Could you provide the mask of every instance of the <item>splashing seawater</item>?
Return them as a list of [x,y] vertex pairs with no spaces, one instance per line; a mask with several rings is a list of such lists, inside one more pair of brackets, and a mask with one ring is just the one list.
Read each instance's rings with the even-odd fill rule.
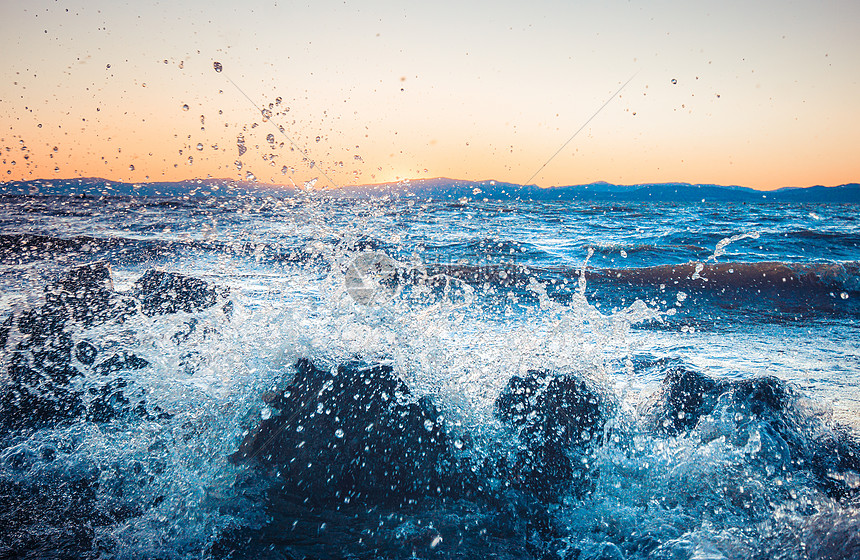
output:
[[[611,233],[615,221],[587,207],[460,205],[419,201],[351,201],[302,194],[299,198],[200,199],[184,207],[158,200],[72,198],[40,201],[42,222],[34,223],[32,202],[3,209],[9,225],[0,253],[5,266],[2,325],[6,378],[3,406],[27,412],[3,432],[0,475],[13,509],[3,510],[5,551],[48,550],[44,535],[66,535],[54,545],[77,557],[216,557],[305,556],[565,558],[801,558],[803,554],[850,558],[857,535],[858,447],[854,433],[832,421],[828,407],[797,370],[827,377],[814,338],[794,336],[792,349],[780,342],[789,328],[760,296],[745,301],[715,266],[702,283],[694,266],[645,270],[610,268],[607,254],[570,243],[569,254],[547,256],[539,247],[559,247],[589,215]],[[709,305],[699,284],[754,310],[728,332],[716,330],[730,306]],[[851,338],[828,354],[843,384],[851,374]],[[64,263],[110,259],[113,270],[96,269],[95,284]],[[831,337],[843,336],[834,324],[854,307],[826,308]],[[820,294],[835,306],[852,306],[857,297],[829,297],[829,283]],[[849,286],[851,264],[838,276],[820,276]],[[740,263],[720,263],[729,278],[742,273]],[[734,236],[718,243],[713,259],[723,257]],[[796,332],[817,328],[807,321]]]
[[745,239],[759,239],[760,235],[758,232],[749,232],[745,233],[739,234],[721,240],[718,242],[712,255],[709,259],[716,263],[718,258],[724,255],[726,251],[726,247],[732,243]]

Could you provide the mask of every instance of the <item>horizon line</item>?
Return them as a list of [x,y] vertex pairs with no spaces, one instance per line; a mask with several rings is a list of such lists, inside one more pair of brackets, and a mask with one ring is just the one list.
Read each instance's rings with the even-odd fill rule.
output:
[[[766,189],[737,185],[726,185],[715,183],[694,183],[683,181],[671,181],[632,183],[614,183],[601,180],[588,183],[573,183],[545,186],[534,184],[523,184],[493,179],[471,180],[440,176],[429,178],[411,178],[375,183],[350,184],[324,188],[312,189],[318,191],[330,191],[354,188],[368,188],[401,185],[434,181],[448,181],[469,184],[482,184],[495,183],[520,187],[531,187],[543,190],[600,185],[623,187],[640,187],[670,185],[698,187],[711,187],[735,189],[746,189],[759,192],[771,192],[786,189],[833,188],[860,185],[860,181],[830,185],[818,184],[802,186],[783,186]],[[15,183],[27,183],[65,181],[98,181],[128,185],[147,185],[216,182],[303,190],[295,184],[268,183],[264,181],[222,177],[193,178],[174,180],[125,181],[99,177],[80,177],[19,179],[5,180],[0,181],[0,186]]]

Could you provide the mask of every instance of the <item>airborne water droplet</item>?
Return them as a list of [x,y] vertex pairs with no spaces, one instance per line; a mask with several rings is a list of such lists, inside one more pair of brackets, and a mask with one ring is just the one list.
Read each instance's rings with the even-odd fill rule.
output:
[[198,151],[202,151],[203,149],[204,148],[202,143],[198,143],[196,147]]
[[216,61],[213,64],[214,69],[215,71],[220,73],[221,72],[223,68],[221,63]]
[[671,81],[671,83],[674,84],[672,85],[677,84],[677,80],[673,78]]
[[335,431],[335,435],[338,439],[342,439],[343,438],[345,434],[343,430],[339,428]]
[[432,420],[428,419],[424,421],[424,426],[425,430],[430,431],[432,431],[434,427],[434,423]]
[[267,142],[272,143],[274,143],[275,139],[275,137],[274,135],[270,133],[266,137]]
[[189,109],[189,105],[187,104],[183,104],[182,106],[182,110],[184,111],[188,111]]
[[321,137],[320,136],[316,136],[315,140],[317,141],[315,142],[319,142],[321,141]]
[[134,165],[133,164],[129,165],[129,171],[134,171],[135,169]]

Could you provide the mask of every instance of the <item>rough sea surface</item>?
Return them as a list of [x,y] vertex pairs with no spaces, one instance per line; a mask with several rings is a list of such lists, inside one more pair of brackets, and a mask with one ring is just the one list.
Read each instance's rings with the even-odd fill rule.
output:
[[323,193],[279,197],[262,193],[226,196],[2,196],[0,216],[0,558],[191,558],[858,559],[860,553],[860,207],[852,204],[728,203],[616,203],[330,198]]

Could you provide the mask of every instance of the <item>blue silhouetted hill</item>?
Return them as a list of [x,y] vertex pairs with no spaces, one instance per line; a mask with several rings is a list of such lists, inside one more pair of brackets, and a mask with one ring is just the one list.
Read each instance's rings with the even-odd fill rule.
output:
[[541,188],[534,185],[523,185],[494,181],[466,181],[443,178],[347,187],[329,191],[332,196],[352,197],[379,196],[413,197],[422,199],[475,200],[588,201],[655,202],[759,202],[860,203],[860,184],[850,184],[832,187],[817,186],[804,188],[786,188],[770,191],[762,191],[740,186],[705,185],[682,183],[668,183],[629,185],[619,185],[603,182],[589,184]]
[[0,182],[0,195],[71,196],[94,197],[130,196],[135,197],[179,197],[226,196],[285,191],[289,194],[296,192],[290,188],[245,181],[240,181],[225,179],[202,179],[174,182],[144,182],[128,183],[108,180],[100,178],[73,178],[67,179]]
[[[793,203],[860,203],[860,184],[855,183],[836,186],[789,187],[770,191],[762,191],[740,186],[726,186],[705,184],[667,183],[620,185],[603,182],[542,188],[535,185],[524,185],[495,181],[468,181],[444,178],[435,178],[314,190],[317,195],[340,198],[384,197],[448,200],[463,202],[485,200],[631,202],[770,202]],[[0,184],[0,195],[71,196],[99,197],[103,196],[182,197],[261,195],[292,196],[300,192],[296,187],[225,179],[210,179],[173,182],[124,183],[97,178],[75,178],[54,180],[12,181]]]

